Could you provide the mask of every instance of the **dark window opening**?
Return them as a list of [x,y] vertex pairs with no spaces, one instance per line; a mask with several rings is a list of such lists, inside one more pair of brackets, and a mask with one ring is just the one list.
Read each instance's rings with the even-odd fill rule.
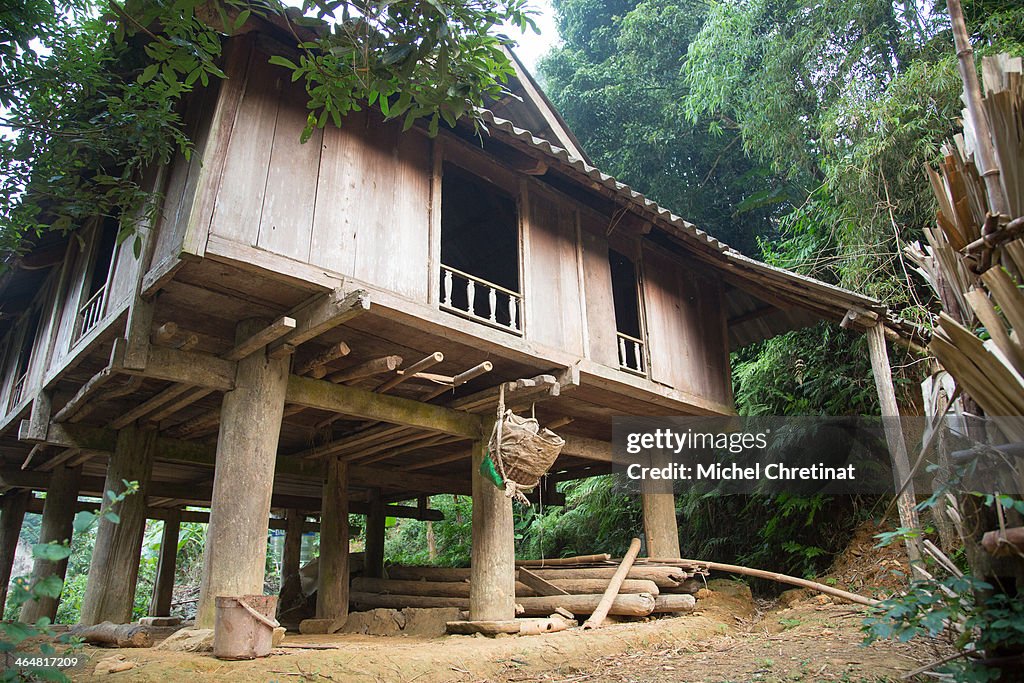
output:
[[482,322],[518,333],[521,329],[521,297],[519,277],[519,233],[516,200],[495,187],[452,165],[445,165],[442,186],[440,299],[442,307]]
[[638,373],[645,373],[644,345],[641,320],[638,277],[635,265],[628,257],[614,250],[609,250],[609,261],[611,273],[612,289],[616,326],[619,363],[621,368]]
[[19,404],[23,395],[26,381],[41,317],[41,310],[36,308],[29,318],[19,347],[14,376],[14,380],[8,405],[8,410],[11,410]]
[[117,219],[106,217],[99,227],[91,265],[84,286],[78,315],[76,341],[80,339],[97,326],[106,313],[107,293],[107,286],[114,255],[116,251],[119,223]]

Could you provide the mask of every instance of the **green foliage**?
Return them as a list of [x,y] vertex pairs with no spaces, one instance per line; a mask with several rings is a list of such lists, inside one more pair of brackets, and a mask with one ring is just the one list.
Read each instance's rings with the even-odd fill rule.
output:
[[[55,637],[48,618],[42,616],[35,624],[26,624],[13,619],[0,622],[0,653],[5,657],[20,653],[31,654],[34,649],[31,644],[26,651],[24,644],[28,639],[40,636]],[[29,577],[18,577],[13,580],[8,598],[8,611],[17,614],[26,602],[44,597],[55,598],[62,594],[63,583],[59,577],[52,575],[34,583]],[[108,490],[100,507],[95,511],[81,511],[74,518],[74,531],[80,536],[89,531],[103,518],[116,524],[120,521],[114,509],[124,498],[138,492],[138,482],[123,481],[125,488],[120,495]],[[69,680],[60,670],[50,667],[15,668],[8,666],[0,674],[0,681],[54,680],[63,681]],[[33,544],[33,559],[55,562],[70,558],[73,552],[69,541]],[[56,642],[66,646],[65,654],[72,652],[80,643],[67,634],[61,634],[55,638]],[[55,648],[47,642],[37,646],[42,655],[55,655]]]
[[14,133],[0,138],[0,254],[16,253],[25,238],[47,230],[72,231],[98,215],[122,220],[121,240],[133,237],[138,251],[137,226],[153,217],[160,199],[144,189],[143,177],[178,152],[188,156],[192,147],[180,115],[181,103],[193,90],[225,76],[219,65],[223,37],[239,30],[252,17],[275,15],[291,30],[301,50],[297,61],[278,55],[271,61],[287,68],[305,85],[310,112],[303,141],[316,126],[340,125],[345,114],[371,105],[390,118],[404,117],[406,127],[425,117],[432,135],[443,119],[449,126],[465,115],[476,121],[485,99],[499,97],[512,68],[501,47],[513,41],[491,31],[505,21],[523,30],[535,28],[524,0],[389,0],[382,2],[305,0],[300,15],[288,13],[282,0],[185,0],[169,3],[134,0],[62,0],[54,3],[32,2],[4,11],[0,25],[0,123]]
[[[755,235],[770,235],[774,229],[770,220],[780,202],[789,200],[789,193],[766,168],[744,156],[735,127],[720,126],[710,131],[708,121],[687,122],[683,105],[689,90],[679,71],[689,43],[699,31],[706,13],[706,4],[655,0],[605,3],[594,0],[558,0],[554,3],[565,44],[541,61],[541,72],[550,96],[597,165],[742,251],[756,253]],[[765,197],[774,193],[775,200],[766,202],[748,201],[755,196]]]
[[439,495],[430,497],[430,508],[442,511],[445,516],[443,521],[430,523],[434,534],[437,554],[435,558],[430,557],[427,538],[427,522],[408,519],[398,519],[392,527],[386,529],[385,555],[394,564],[417,564],[447,566],[468,566],[470,561],[472,506],[471,499],[467,497]]

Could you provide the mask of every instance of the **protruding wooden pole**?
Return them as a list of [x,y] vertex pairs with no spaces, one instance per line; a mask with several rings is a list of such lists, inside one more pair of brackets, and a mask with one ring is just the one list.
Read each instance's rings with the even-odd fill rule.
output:
[[286,516],[286,524],[281,569],[281,587],[278,604],[279,612],[290,609],[301,595],[301,582],[299,574],[301,562],[301,549],[305,514],[297,509],[288,509]]
[[15,490],[4,495],[0,504],[0,614],[2,614],[6,604],[8,588],[11,578],[12,570],[25,512],[32,491],[22,490]]
[[167,518],[163,522],[163,528],[156,575],[148,615],[154,617],[169,616],[172,602],[176,567],[176,559],[180,533],[181,515],[180,509],[174,508],[168,512]]
[[[915,493],[913,483],[907,481],[910,477],[910,462],[900,422],[900,416],[893,383],[883,325],[877,324],[865,330],[873,373],[880,404],[884,430],[892,462],[896,491],[902,490],[897,500],[897,507],[902,527],[908,529],[920,529],[920,524],[915,507]],[[921,551],[917,539],[907,538],[905,542],[910,562],[918,562],[921,558]]]
[[363,575],[370,578],[383,578],[386,513],[379,489],[374,489],[371,493],[371,497],[369,502],[370,508],[366,517],[366,531],[365,558]]
[[[263,593],[269,519],[277,449],[288,381],[289,357],[272,358],[263,350],[237,361],[236,388],[226,393],[222,404],[210,517],[204,554],[203,577],[196,621],[198,628],[212,628],[214,620],[214,598],[218,596],[237,596]],[[261,320],[242,321],[236,332],[236,341],[246,340],[266,325]]]
[[[675,558],[680,556],[679,536],[675,505],[675,499],[668,482],[657,481],[648,483],[641,495],[644,529],[647,546],[647,556],[652,557],[668,557]],[[663,467],[669,462],[662,456],[656,456],[652,466]]]
[[515,561],[512,501],[479,471],[486,454],[490,423],[485,423],[484,437],[473,444],[472,461],[472,533],[470,595],[470,620],[477,621],[506,620],[515,618]]
[[[39,540],[42,543],[70,541],[73,531],[73,521],[76,509],[81,472],[81,467],[72,468],[62,465],[55,468],[52,473],[43,509]],[[44,616],[52,623],[56,616],[59,599],[44,597],[37,600],[30,600],[23,605],[19,617],[21,622],[34,623]],[[36,558],[33,565],[32,582],[34,584],[52,575],[56,575],[63,580],[67,569],[67,559],[56,563]]]
[[119,493],[125,490],[124,481],[139,483],[139,492],[128,496],[116,506],[115,511],[121,519],[117,524],[105,518],[99,522],[80,618],[81,624],[92,625],[106,621],[121,624],[131,621],[135,590],[146,518],[146,490],[152,469],[157,431],[130,426],[119,431],[115,448],[108,462],[104,490]]
[[322,503],[318,591],[317,596],[317,618],[334,620],[339,623],[347,617],[349,598],[349,539],[348,516],[348,464],[332,456],[325,464],[325,472]]

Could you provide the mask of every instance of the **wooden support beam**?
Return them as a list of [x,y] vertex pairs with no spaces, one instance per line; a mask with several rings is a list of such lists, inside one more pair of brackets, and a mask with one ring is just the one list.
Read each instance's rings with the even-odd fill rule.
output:
[[[900,422],[900,415],[896,398],[883,326],[877,324],[866,329],[866,334],[873,374],[879,398],[884,429],[893,467],[895,491],[902,491],[897,498],[897,505],[901,526],[908,529],[921,529],[915,506],[915,493],[913,483],[909,481],[911,474],[910,462]],[[910,562],[915,563],[921,561],[921,551],[917,539],[907,538],[906,545]]]
[[368,504],[369,510],[366,516],[364,566],[363,575],[372,578],[382,578],[385,558],[384,554],[386,518],[385,504],[381,496],[380,488],[370,489],[370,498]]
[[395,371],[403,361],[402,356],[392,355],[372,359],[329,375],[327,379],[331,382],[340,383],[362,379],[376,375]]
[[464,412],[399,397],[378,394],[355,387],[338,385],[325,381],[293,376],[288,379],[287,402],[359,418],[369,419],[431,430],[471,438],[477,437],[480,433],[480,421],[478,417]]
[[324,476],[320,542],[319,577],[317,596],[316,615],[318,619],[331,619],[340,624],[347,618],[349,605],[349,539],[348,516],[349,512],[348,489],[348,464],[331,457],[324,464]]
[[69,421],[89,402],[100,389],[115,377],[118,373],[113,367],[107,366],[88,380],[64,406],[53,417],[53,421],[59,423]]
[[209,354],[154,346],[150,348],[145,368],[137,369],[119,366],[120,358],[123,353],[123,339],[116,339],[114,350],[114,367],[126,373],[161,380],[196,385],[216,390],[227,391],[234,388],[236,367],[236,363]]
[[178,438],[184,438],[202,433],[206,431],[210,431],[220,423],[221,416],[220,411],[215,411],[208,414],[195,417],[185,421],[167,430],[169,435]]
[[480,470],[487,448],[486,440],[482,438],[474,442],[472,462],[472,530],[470,596],[469,603],[470,619],[474,621],[515,619],[515,558],[512,501],[489,480],[482,475]]
[[163,524],[156,576],[149,608],[148,615],[154,617],[169,616],[173,597],[173,593],[181,518],[181,510],[177,508],[170,508]]
[[[81,467],[71,468],[61,466],[53,472],[43,508],[38,543],[45,543],[70,541],[73,533],[73,519],[75,514],[81,475]],[[18,618],[21,622],[35,624],[41,617],[47,617],[52,624],[56,617],[58,606],[58,598],[42,597],[24,603]],[[63,581],[67,568],[67,558],[58,562],[52,562],[42,559],[34,558],[31,581],[33,585],[51,576],[55,575]]]
[[[368,457],[362,457],[358,458],[360,465],[368,465],[393,458],[399,455],[424,449],[465,440],[461,437],[441,434],[442,435],[427,435],[404,446],[397,448],[387,448]],[[463,452],[460,457],[466,457],[469,453]]]
[[32,496],[31,491],[19,491],[6,492],[0,500],[0,610],[4,610],[6,606],[6,599],[18,542],[27,505]]
[[560,454],[594,461],[612,463],[612,443],[569,434],[562,436],[566,443]]
[[283,315],[272,323],[236,344],[232,349],[222,355],[225,360],[236,361],[246,357],[295,330],[297,326],[296,319]]
[[192,390],[184,393],[178,398],[173,400],[148,416],[147,421],[158,423],[211,394],[214,390],[209,388],[186,385],[191,387]]
[[172,385],[128,411],[110,423],[111,428],[118,429],[125,427],[158,409],[165,406],[172,401],[195,387],[187,384],[172,384]]
[[344,342],[339,342],[332,345],[325,350],[301,362],[296,362],[296,369],[294,373],[301,376],[309,376],[315,379],[322,379],[328,372],[327,365],[336,360],[344,357],[350,354],[351,350],[349,346]]
[[[288,381],[289,358],[274,358],[267,354],[252,354],[237,362],[238,386],[225,394],[222,404],[211,505],[212,512],[204,555],[200,600],[197,608],[196,625],[201,628],[212,628],[214,620],[214,598],[220,596],[262,594],[266,560],[268,520],[272,502],[276,455]],[[263,328],[262,321],[252,319],[240,322],[236,330],[236,340],[240,343]]]
[[159,326],[156,331],[152,334],[151,341],[152,345],[171,345],[174,340],[178,335],[180,330],[178,324],[172,321],[169,321]]
[[139,482],[139,492],[126,498],[115,509],[121,520],[116,524],[105,518],[99,522],[80,619],[81,624],[92,625],[106,621],[121,624],[131,621],[134,596],[134,591],[125,589],[136,584],[145,523],[146,495],[152,469],[156,432],[129,427],[118,432],[116,448],[109,459],[104,489],[119,493],[125,490],[124,482]]
[[30,414],[28,431],[30,438],[40,438],[45,436],[51,419],[52,409],[52,393],[44,388],[35,397],[32,402]]
[[288,316],[294,318],[297,324],[294,330],[272,345],[268,352],[271,357],[275,356],[277,351],[289,344],[293,348],[320,335],[369,310],[370,306],[370,295],[364,290],[357,290],[350,293],[338,289],[328,294],[321,295],[289,312]]
[[66,448],[56,455],[40,465],[37,469],[43,472],[51,472],[60,466],[71,460],[81,453],[81,449],[77,448]]
[[417,373],[424,371],[444,361],[444,356],[440,351],[429,355],[405,369],[396,371],[399,373],[377,386],[375,391],[382,393],[391,389],[412,377]]

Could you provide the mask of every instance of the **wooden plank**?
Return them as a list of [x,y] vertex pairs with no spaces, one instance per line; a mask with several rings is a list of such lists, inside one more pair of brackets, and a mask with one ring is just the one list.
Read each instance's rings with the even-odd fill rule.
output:
[[481,426],[479,418],[464,412],[393,396],[382,395],[354,387],[333,384],[327,381],[291,376],[288,383],[286,402],[356,417],[427,429],[472,438],[479,437]]
[[585,310],[587,321],[589,358],[608,367],[618,368],[618,358],[615,314],[607,240],[599,230],[589,212],[580,211],[581,221],[586,221],[581,228],[582,269],[586,293]]
[[[210,224],[210,233],[234,241],[250,245],[257,244],[268,175],[283,78],[280,72],[268,63],[266,54],[253,50],[250,57],[242,96],[233,119],[233,125],[227,128],[229,139],[226,144],[218,140],[218,148],[226,148],[222,162],[222,173],[218,187],[206,190],[215,194],[215,203]],[[211,158],[211,165],[218,161]]]
[[[235,363],[207,354],[152,346],[149,351],[147,365],[143,370],[124,369],[124,373],[169,381],[185,383],[228,392],[235,387]],[[115,359],[117,356],[117,348],[123,340],[118,339],[115,345]]]
[[284,85],[277,117],[257,241],[258,247],[302,261],[309,261],[314,207],[317,193],[317,180],[324,130],[317,127],[308,141],[300,145],[300,138],[306,125],[308,111],[304,105],[308,98],[303,83],[295,82]]
[[524,330],[527,337],[575,354],[583,355],[583,341],[577,261],[575,214],[573,207],[565,200],[542,190],[534,183],[528,183],[529,196],[528,207],[523,226],[528,233],[530,275],[527,280],[532,290],[523,289],[527,302],[529,326]]
[[367,292],[363,289],[346,292],[339,288],[327,294],[321,295],[298,307],[288,314],[297,321],[296,328],[270,348],[270,353],[285,344],[296,346],[312,339],[370,309],[370,298]]
[[120,429],[164,406],[189,390],[194,389],[194,385],[182,384],[172,384],[171,386],[161,391],[122,415],[111,422],[110,426],[115,429]]
[[524,567],[520,566],[517,571],[519,581],[527,586],[541,596],[568,595],[569,592],[553,584]]

